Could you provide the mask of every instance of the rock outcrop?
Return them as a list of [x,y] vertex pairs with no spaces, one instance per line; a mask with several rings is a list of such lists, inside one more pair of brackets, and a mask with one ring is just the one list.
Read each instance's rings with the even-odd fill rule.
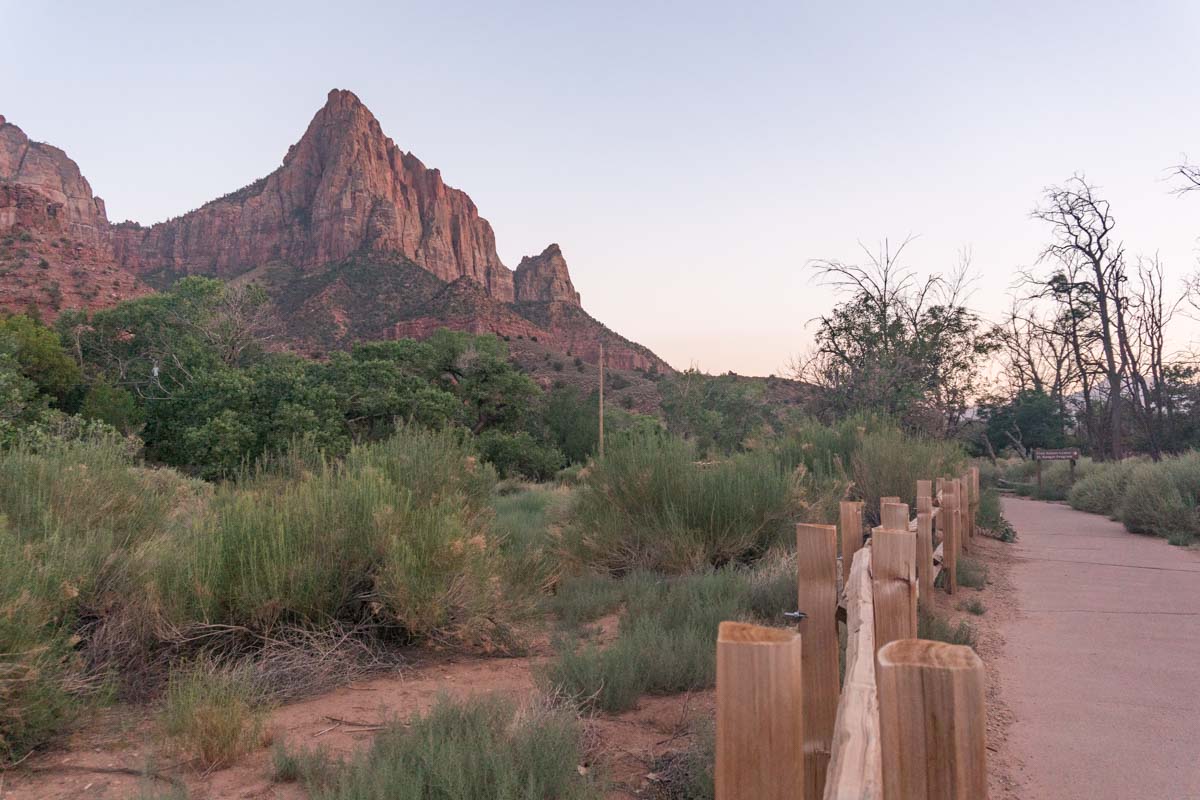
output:
[[[77,164],[60,149],[47,144],[31,141],[20,128],[0,116],[0,182],[20,186],[41,196],[45,203],[44,218],[56,221],[63,235],[86,246],[106,250],[109,244],[108,223],[103,200],[94,196],[90,185],[80,172]],[[16,213],[10,210],[0,217],[0,231],[16,225]],[[10,197],[9,209],[15,208],[15,201]]]
[[564,302],[581,307],[581,298],[572,283],[566,262],[558,244],[550,244],[540,255],[533,257],[525,256],[515,271],[515,298],[517,302]]

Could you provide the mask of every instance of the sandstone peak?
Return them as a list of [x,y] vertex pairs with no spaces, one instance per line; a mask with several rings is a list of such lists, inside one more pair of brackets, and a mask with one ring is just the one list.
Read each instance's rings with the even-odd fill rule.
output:
[[447,185],[440,174],[388,139],[377,119],[353,92],[334,88],[274,172],[180,217],[146,227],[131,222],[110,226],[103,206],[73,161],[57,148],[30,141],[19,128],[0,118],[0,235],[16,229],[30,233],[15,269],[0,270],[0,308],[104,307],[191,273],[228,279],[249,275],[264,282],[286,313],[296,342],[338,347],[356,339],[393,335],[422,335],[440,327],[492,332],[594,359],[603,340],[611,364],[624,368],[671,369],[649,351],[613,334],[584,312],[559,244],[551,244],[510,271],[498,258],[493,231],[466,193]]
[[515,272],[515,294],[517,302],[563,302],[578,306],[581,305],[580,295],[573,286],[566,261],[558,244],[552,243],[536,256],[527,256],[522,259]]

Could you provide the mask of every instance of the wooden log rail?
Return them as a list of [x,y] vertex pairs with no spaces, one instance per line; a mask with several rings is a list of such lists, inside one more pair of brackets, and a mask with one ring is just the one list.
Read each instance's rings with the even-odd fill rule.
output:
[[[716,800],[787,797],[793,800],[986,800],[986,717],[983,664],[971,649],[917,639],[917,598],[930,592],[940,572],[946,570],[946,591],[954,592],[953,572],[959,552],[971,550],[979,494],[978,471],[973,468],[961,477],[938,479],[935,494],[932,481],[918,481],[915,518],[897,498],[882,498],[880,524],[864,542],[863,503],[843,501],[838,526],[797,525],[798,604],[802,615],[798,632],[722,622],[718,647]],[[837,609],[845,612],[846,644],[844,681],[837,684]],[[840,560],[835,542],[840,532]]]

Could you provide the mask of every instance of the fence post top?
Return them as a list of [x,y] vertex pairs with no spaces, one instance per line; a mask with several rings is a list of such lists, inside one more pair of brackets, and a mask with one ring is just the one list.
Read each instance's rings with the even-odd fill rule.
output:
[[971,647],[921,639],[903,639],[893,641],[883,646],[877,653],[878,665],[883,666],[908,666],[930,668],[942,670],[969,671],[983,668],[983,662]]
[[724,621],[719,624],[718,643],[756,644],[765,645],[791,644],[800,640],[802,636],[794,631],[780,628],[767,627],[747,623]]

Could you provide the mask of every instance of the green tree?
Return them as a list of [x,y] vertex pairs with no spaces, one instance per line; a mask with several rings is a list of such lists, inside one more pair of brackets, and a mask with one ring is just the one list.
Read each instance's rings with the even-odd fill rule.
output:
[[1036,448],[1053,448],[1064,447],[1066,440],[1065,421],[1061,415],[1057,401],[1048,394],[1039,390],[1023,390],[1011,399],[993,399],[980,403],[979,411],[986,424],[985,432],[993,452],[1010,447],[1023,457]]
[[826,411],[837,418],[856,412],[883,412],[936,435],[954,435],[965,421],[966,412],[977,391],[982,363],[998,345],[994,335],[964,303],[968,265],[966,258],[950,276],[934,274],[922,280],[898,263],[908,241],[893,253],[886,242],[877,255],[869,253],[866,265],[829,261],[817,262],[818,274],[849,297],[818,319],[815,351],[795,368],[798,377],[817,386]]
[[36,389],[61,401],[82,378],[79,367],[64,348],[60,336],[56,331],[25,315],[0,316],[0,352],[12,357],[22,375],[31,381]]
[[763,399],[764,385],[741,380],[736,375],[708,376],[693,368],[659,382],[663,411],[669,430],[695,443],[702,454],[711,452],[730,453],[740,449],[752,433],[771,423],[771,416]]

